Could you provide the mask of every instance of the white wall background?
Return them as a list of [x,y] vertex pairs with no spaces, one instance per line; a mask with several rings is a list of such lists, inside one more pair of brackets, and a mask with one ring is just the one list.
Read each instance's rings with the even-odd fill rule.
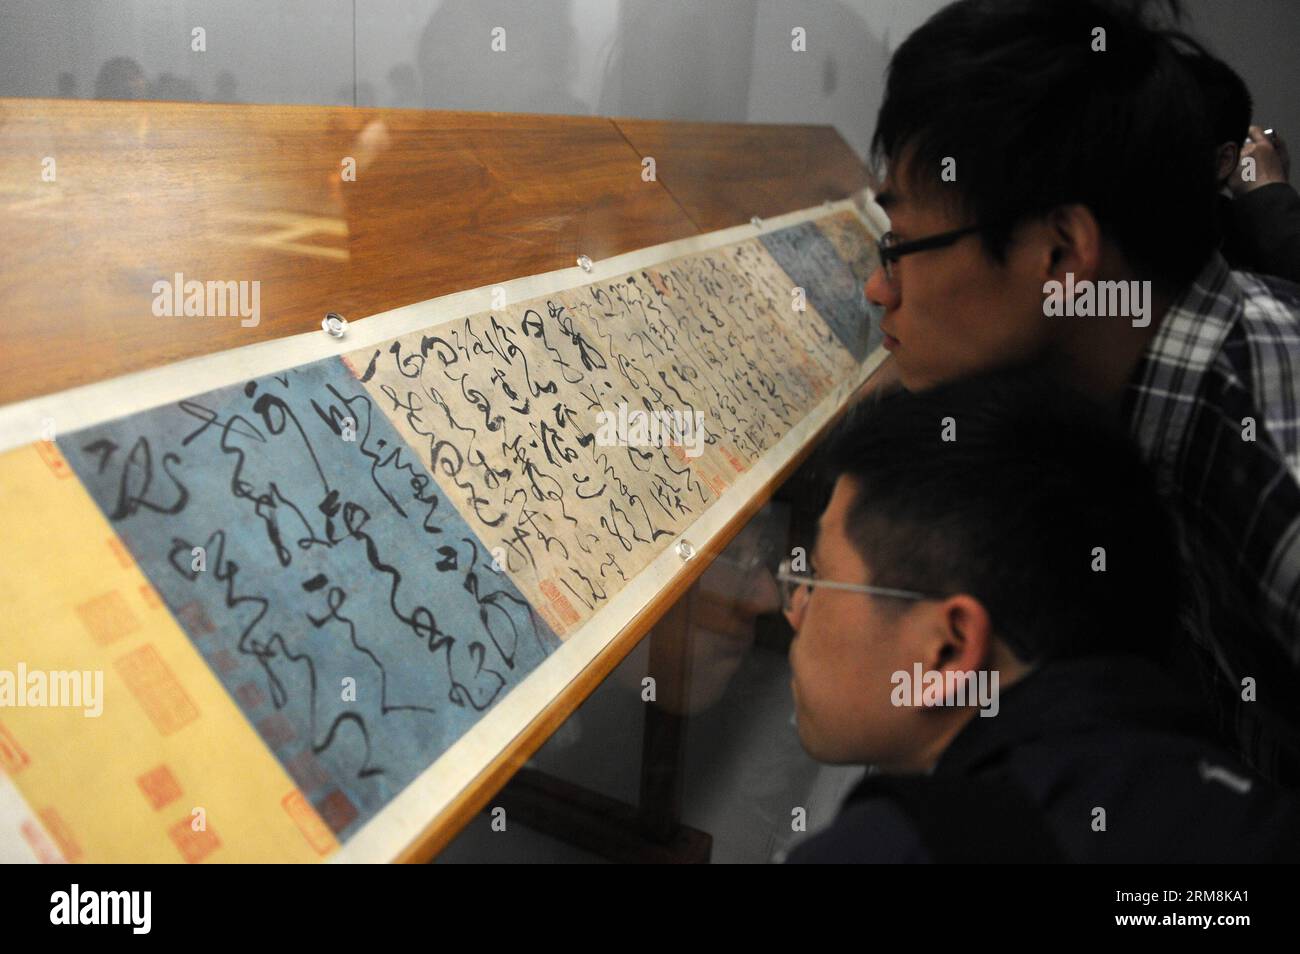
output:
[[[893,48],[946,0],[0,0],[0,96],[96,96],[97,77],[110,58],[128,57],[144,75],[137,87],[153,98],[289,103],[342,104],[611,115],[717,121],[832,123],[859,153],[865,152],[878,108],[884,68]],[[1245,77],[1256,96],[1258,120],[1300,141],[1300,0],[1185,0],[1193,27]],[[490,29],[505,26],[508,55],[489,53]],[[189,31],[199,25],[207,31],[207,52],[191,52]],[[806,28],[808,52],[790,51],[790,29]]]

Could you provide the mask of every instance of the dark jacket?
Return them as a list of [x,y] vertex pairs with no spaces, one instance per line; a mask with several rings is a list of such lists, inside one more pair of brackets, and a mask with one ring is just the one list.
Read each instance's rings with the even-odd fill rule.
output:
[[1231,199],[1220,195],[1220,226],[1222,233],[1222,252],[1233,269],[1251,271],[1280,277],[1300,284],[1300,196],[1289,183],[1270,183]]
[[793,849],[789,862],[1067,861],[1088,862],[1248,862],[1300,860],[1300,798],[1256,778],[1210,738],[1199,710],[1153,664],[1137,658],[1117,656],[1058,662],[1044,666],[1002,692],[998,716],[972,718],[944,752],[931,775],[897,779],[869,776],[850,794],[834,824]]

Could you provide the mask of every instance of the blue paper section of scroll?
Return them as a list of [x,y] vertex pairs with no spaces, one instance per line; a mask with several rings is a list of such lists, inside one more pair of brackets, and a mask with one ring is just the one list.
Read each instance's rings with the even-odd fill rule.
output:
[[341,839],[351,834],[429,765],[560,643],[488,555],[425,468],[340,360],[331,358],[65,435],[58,445],[207,662],[296,782]]
[[879,309],[868,302],[861,282],[836,251],[835,247],[812,221],[766,233],[759,240],[787,274],[806,291],[807,299],[824,319],[832,331],[854,358],[861,361],[882,342],[883,334],[879,326]]

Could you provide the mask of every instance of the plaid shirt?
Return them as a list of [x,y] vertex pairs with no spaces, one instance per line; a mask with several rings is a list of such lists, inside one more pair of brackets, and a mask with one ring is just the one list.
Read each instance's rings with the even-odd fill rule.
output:
[[[1136,370],[1125,396],[1125,410],[1134,436],[1151,465],[1175,512],[1189,591],[1182,620],[1194,643],[1226,737],[1234,738],[1244,758],[1265,775],[1289,786],[1300,786],[1300,286],[1268,276],[1232,271],[1217,253],[1169,309]],[[1247,678],[1254,679],[1254,701],[1249,699]]]

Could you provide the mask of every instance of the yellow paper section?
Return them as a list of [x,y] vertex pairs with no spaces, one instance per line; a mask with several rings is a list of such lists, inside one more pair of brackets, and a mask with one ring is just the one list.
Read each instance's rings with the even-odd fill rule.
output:
[[[0,681],[25,673],[102,673],[102,715],[88,718],[82,708],[18,705],[16,696],[0,705],[0,764],[65,860],[76,862],[318,861],[338,850],[336,839],[241,713],[177,623],[53,444],[42,442],[0,454],[0,523],[5,537],[0,552]],[[198,807],[206,830],[195,831]]]

